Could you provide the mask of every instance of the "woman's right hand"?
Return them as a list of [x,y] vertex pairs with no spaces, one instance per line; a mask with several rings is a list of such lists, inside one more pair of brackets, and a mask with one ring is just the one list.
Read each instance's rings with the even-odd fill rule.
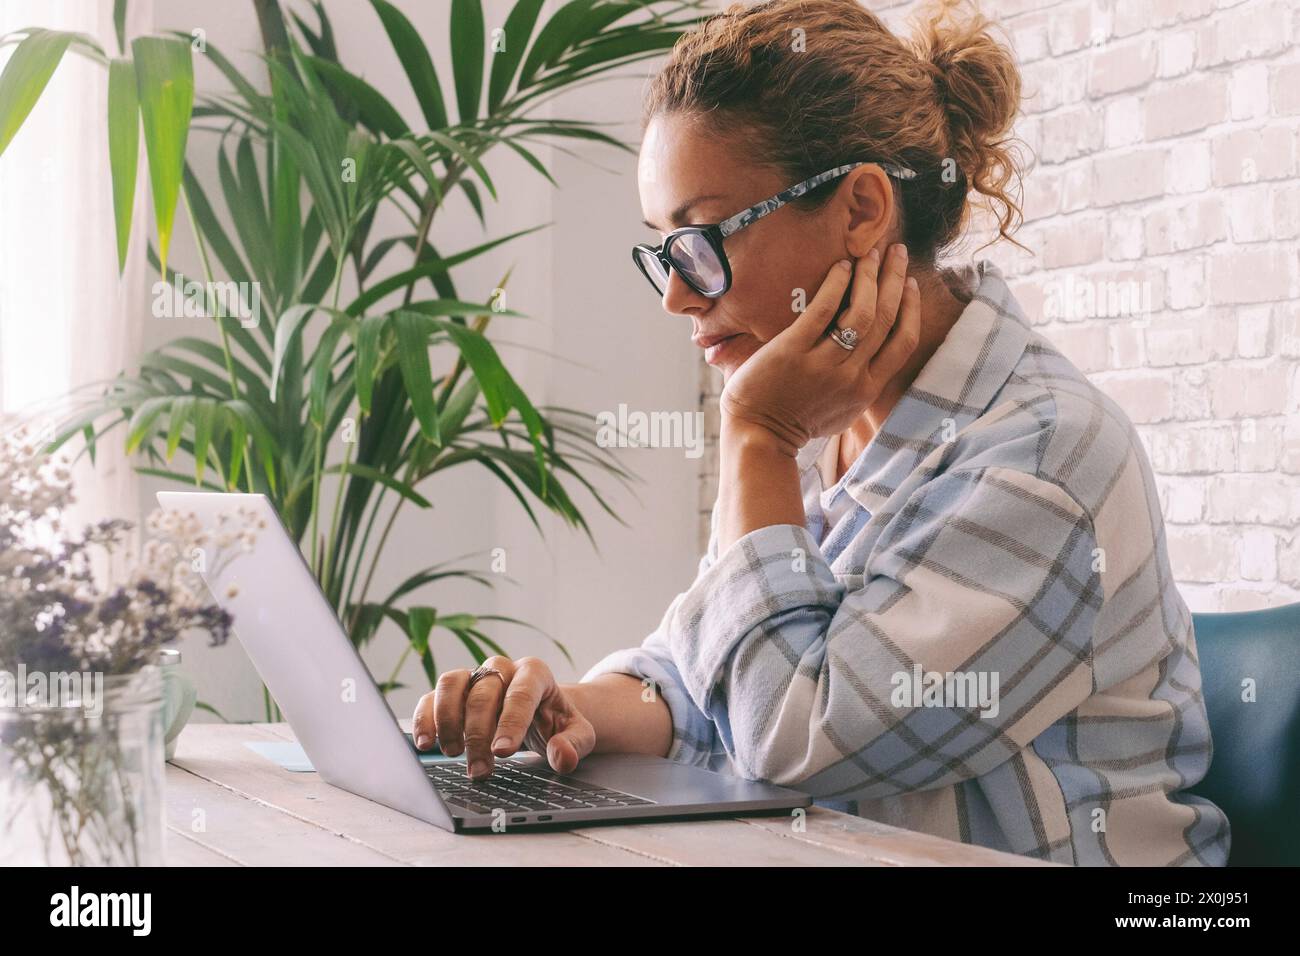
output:
[[[855,262],[846,259],[832,266],[806,309],[789,326],[765,343],[727,379],[719,399],[724,441],[731,427],[769,437],[791,458],[813,438],[838,434],[860,419],[912,357],[920,340],[921,302],[915,279],[907,277],[907,249],[901,242],[890,246],[883,267],[876,247]],[[852,329],[857,335],[857,347],[846,350],[827,334],[832,323],[842,330]],[[847,290],[848,307],[839,309]]]
[[502,677],[487,673],[466,692],[472,672],[466,668],[442,673],[434,690],[421,697],[414,712],[413,736],[418,750],[428,750],[436,739],[445,756],[466,755],[469,778],[475,781],[489,776],[494,768],[494,757],[506,757],[523,748],[543,753],[555,772],[570,773],[595,747],[595,731],[591,722],[578,711],[571,697],[558,685],[546,662],[530,656],[516,660],[495,655],[483,663],[498,670]]

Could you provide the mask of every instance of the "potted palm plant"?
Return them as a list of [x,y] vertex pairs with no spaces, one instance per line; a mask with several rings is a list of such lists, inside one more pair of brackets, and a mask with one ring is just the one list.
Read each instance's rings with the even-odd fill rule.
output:
[[[264,77],[245,76],[210,42],[186,35],[125,38],[122,0],[117,0],[117,56],[84,35],[33,29],[0,40],[18,44],[0,79],[0,153],[14,135],[67,50],[87,56],[107,68],[110,160],[120,265],[133,253],[128,243],[142,129],[153,200],[156,243],[145,251],[160,277],[156,306],[189,308],[212,317],[214,335],[170,340],[112,381],[68,397],[50,450],[83,435],[86,453],[117,428],[142,473],[218,489],[258,491],[271,497],[356,644],[366,644],[386,620],[397,624],[432,685],[437,673],[431,634],[446,631],[478,660],[504,651],[488,631],[514,619],[449,611],[417,601],[416,592],[451,578],[491,583],[471,567],[439,565],[418,569],[385,595],[374,592],[375,573],[399,514],[431,507],[430,482],[452,468],[475,464],[507,488],[536,526],[538,504],[591,535],[571,492],[580,487],[612,515],[594,479],[629,480],[629,475],[596,440],[591,417],[567,408],[536,406],[512,377],[488,335],[493,316],[507,314],[495,292],[487,301],[464,300],[452,280],[451,270],[535,229],[492,238],[467,248],[447,248],[437,229],[440,211],[456,196],[468,202],[483,222],[483,203],[499,193],[482,160],[492,149],[509,149],[554,186],[554,179],[530,146],[581,139],[631,151],[592,121],[531,117],[539,104],[620,67],[661,53],[698,20],[701,0],[571,0],[543,22],[543,0],[518,0],[501,26],[488,31],[480,0],[453,0],[449,5],[452,85],[448,98],[429,49],[404,14],[387,0],[370,2],[420,106],[418,119],[405,118],[386,96],[340,62],[329,17],[317,2],[312,23],[282,11],[276,0],[253,0],[263,40]],[[167,259],[180,204],[200,255],[202,281],[177,276]],[[195,97],[192,58],[203,55],[219,69],[227,88]],[[219,189],[210,195],[185,158],[199,149],[215,152]],[[378,234],[376,213],[391,206],[405,224],[396,234]],[[439,347],[452,358],[435,369],[429,351]],[[382,690],[397,687],[396,668]],[[356,292],[343,296],[345,275]]]

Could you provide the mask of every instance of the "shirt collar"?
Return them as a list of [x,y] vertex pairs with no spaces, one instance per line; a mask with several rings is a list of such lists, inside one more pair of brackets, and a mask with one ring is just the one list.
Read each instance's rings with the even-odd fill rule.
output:
[[[863,452],[854,469],[859,476],[844,489],[867,510],[874,512],[929,452],[956,433],[985,412],[1020,360],[1032,332],[1000,269],[988,259],[954,268],[957,284],[973,295],[955,324]],[[796,456],[801,473],[815,466],[830,437],[820,437],[809,442]],[[945,430],[945,419],[953,421]]]

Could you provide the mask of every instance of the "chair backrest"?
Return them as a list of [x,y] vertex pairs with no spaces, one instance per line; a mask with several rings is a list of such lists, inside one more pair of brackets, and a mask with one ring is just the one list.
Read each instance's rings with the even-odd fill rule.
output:
[[[1263,611],[1195,614],[1193,620],[1205,700],[1213,745],[1213,757],[1207,776],[1189,792],[1207,798],[1226,812],[1231,828],[1230,866],[1300,866],[1300,603]],[[1248,680],[1253,682],[1254,702],[1243,700]]]

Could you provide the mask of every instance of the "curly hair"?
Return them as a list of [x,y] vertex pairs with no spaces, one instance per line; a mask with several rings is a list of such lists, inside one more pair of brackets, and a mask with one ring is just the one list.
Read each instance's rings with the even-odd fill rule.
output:
[[[984,201],[998,222],[998,236],[1026,248],[1010,236],[1024,217],[1008,186],[1022,187],[1022,169],[1011,128],[1020,108],[1021,79],[1010,49],[990,35],[991,22],[975,9],[959,17],[963,0],[938,0],[917,20],[913,38],[901,39],[855,0],[767,0],[751,5],[734,3],[681,38],[646,92],[641,129],[660,113],[707,121],[710,132],[735,141],[796,181],[843,163],[861,160],[893,162],[916,170],[917,178],[894,185],[902,239],[914,263],[931,266],[964,233],[973,202]],[[834,180],[807,193],[796,202],[810,212],[830,199],[837,184]]]

